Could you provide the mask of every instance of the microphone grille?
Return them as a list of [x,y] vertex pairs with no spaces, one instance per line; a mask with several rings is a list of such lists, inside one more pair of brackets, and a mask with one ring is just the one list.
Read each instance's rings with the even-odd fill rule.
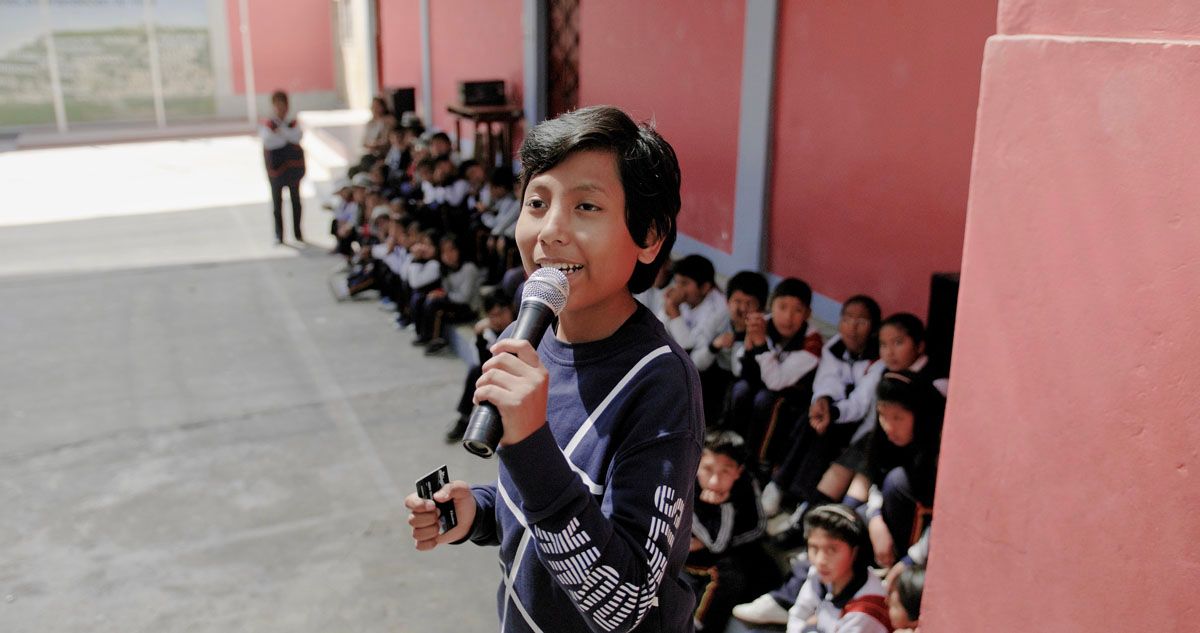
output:
[[525,283],[522,295],[522,303],[532,300],[542,303],[550,308],[554,315],[558,315],[566,305],[569,293],[569,283],[564,273],[554,268],[544,267],[533,272]]

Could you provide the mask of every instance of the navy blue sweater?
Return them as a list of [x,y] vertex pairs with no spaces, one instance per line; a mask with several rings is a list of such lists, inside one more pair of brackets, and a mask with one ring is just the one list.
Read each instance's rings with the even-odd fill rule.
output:
[[499,545],[503,577],[497,596],[502,631],[692,631],[693,594],[678,578],[689,549],[693,494],[704,426],[698,376],[686,352],[677,346],[654,315],[639,303],[637,310],[612,336],[600,341],[574,345],[563,343],[548,331],[537,351],[549,373],[548,424],[521,442],[499,449],[499,475],[496,484],[472,487],[479,508],[470,537],[476,544]]

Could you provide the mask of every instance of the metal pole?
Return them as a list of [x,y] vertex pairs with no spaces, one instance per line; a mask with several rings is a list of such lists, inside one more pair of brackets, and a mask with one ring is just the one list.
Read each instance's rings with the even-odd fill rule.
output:
[[49,11],[49,0],[40,0],[41,12],[43,23],[54,107],[57,126],[59,133],[65,133],[69,130],[65,112],[64,97],[59,70],[56,50]]
[[243,57],[244,75],[244,87],[246,95],[248,120],[251,125],[257,124],[256,88],[255,88],[253,62],[251,44],[248,0],[239,0],[239,18]]
[[146,30],[148,39],[151,75],[157,126],[161,129],[166,127],[166,120],[164,99],[159,55],[154,18],[155,17],[153,5],[155,0],[144,0],[144,13]]
[[420,0],[419,7],[421,62],[422,79],[421,92],[422,115],[427,126],[433,128],[431,55],[430,12],[430,0]]

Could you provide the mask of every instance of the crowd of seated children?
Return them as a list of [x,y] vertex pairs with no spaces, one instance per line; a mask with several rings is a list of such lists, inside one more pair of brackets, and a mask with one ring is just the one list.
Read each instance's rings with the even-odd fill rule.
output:
[[[817,508],[839,508],[838,514],[855,517],[856,529],[838,533],[855,539],[856,558],[886,574],[890,595],[876,587],[870,617],[852,629],[841,623],[836,630],[884,630],[916,627],[923,573],[900,592],[895,585],[902,574],[923,569],[929,538],[946,381],[932,369],[924,350],[924,327],[917,316],[901,312],[883,320],[880,305],[867,295],[854,295],[843,303],[834,336],[825,342],[811,318],[812,289],[799,278],[783,279],[768,295],[766,278],[758,271],[743,271],[729,278],[723,294],[709,262],[695,255],[665,265],[655,286],[636,297],[657,313],[677,342],[689,352],[701,375],[707,425],[713,431],[744,437],[744,471],[763,488],[758,504],[768,518],[792,509],[768,543],[771,553],[800,552],[788,578],[778,587],[732,609],[732,615],[751,624],[788,625],[789,630],[832,631],[839,618],[820,617],[821,607],[794,609],[803,586],[820,587],[805,547],[811,548],[814,532],[828,537],[830,530],[815,531],[811,520]],[[693,568],[685,579],[697,588],[703,609],[697,611],[697,630],[723,630],[724,594],[710,590]],[[824,613],[840,612],[854,595],[830,594],[828,580],[817,604],[828,598]],[[728,573],[771,576],[776,570],[761,563]]]

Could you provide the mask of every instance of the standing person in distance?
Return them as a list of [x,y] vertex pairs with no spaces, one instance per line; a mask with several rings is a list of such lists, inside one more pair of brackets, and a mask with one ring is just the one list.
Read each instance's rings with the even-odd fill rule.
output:
[[296,120],[288,118],[289,108],[288,95],[282,91],[275,91],[271,98],[273,116],[260,124],[259,135],[263,143],[266,168],[271,188],[276,243],[283,243],[282,194],[285,187],[288,191],[292,210],[293,236],[297,241],[302,242],[301,217],[302,213],[299,186],[306,170],[304,153],[299,144],[303,133]]
[[523,206],[515,234],[525,271],[550,266],[564,271],[570,285],[567,304],[535,351],[526,340],[502,339],[492,347],[493,357],[485,364],[473,399],[495,404],[503,421],[497,482],[473,486],[455,480],[434,494],[434,500],[454,502],[460,525],[441,534],[434,503],[411,494],[406,500],[417,550],[470,540],[480,545],[499,545],[504,578],[497,594],[501,631],[691,632],[695,597],[680,576],[689,549],[693,498],[704,428],[699,379],[687,353],[669,336],[661,322],[632,296],[648,288],[676,238],[680,174],[673,148],[652,128],[637,125],[624,112],[606,105],[577,110],[536,126],[521,146]]

